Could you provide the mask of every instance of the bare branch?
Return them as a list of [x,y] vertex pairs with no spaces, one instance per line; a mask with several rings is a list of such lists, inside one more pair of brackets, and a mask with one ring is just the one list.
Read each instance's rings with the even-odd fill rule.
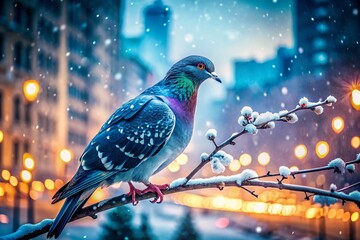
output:
[[[304,192],[308,199],[315,194],[320,195],[327,196],[339,199],[343,201],[348,201],[353,202],[359,205],[360,203],[357,199],[353,198],[348,195],[342,193],[329,191],[321,189],[293,184],[280,184],[276,181],[247,180],[240,184],[233,178],[236,176],[227,176],[216,182],[216,178],[198,179],[190,180],[187,185],[177,186],[163,191],[164,196],[165,195],[187,191],[194,190],[214,188],[217,189],[221,186],[233,187],[240,187],[254,196],[258,197],[254,192],[247,189],[246,186],[254,186],[268,188],[282,189],[291,190],[297,192]],[[117,196],[86,207],[76,212],[70,221],[74,221],[86,217],[92,217],[101,212],[113,208],[125,205],[131,203],[131,196],[124,195]],[[48,219],[38,224],[28,224],[24,225],[28,229],[24,231],[21,226],[18,231],[9,235],[1,237],[1,239],[28,239],[36,237],[47,232],[50,228],[52,221]],[[140,201],[156,197],[155,193],[147,193],[141,196],[137,196],[137,200]],[[309,192],[313,195],[308,195]],[[28,231],[30,227],[31,231]]]

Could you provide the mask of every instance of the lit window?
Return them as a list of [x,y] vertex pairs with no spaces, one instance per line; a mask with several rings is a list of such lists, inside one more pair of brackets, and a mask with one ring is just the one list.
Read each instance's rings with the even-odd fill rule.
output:
[[325,39],[321,38],[315,38],[313,42],[313,44],[314,48],[319,49],[324,49],[326,47],[327,43]]
[[318,30],[321,34],[322,33],[328,32],[329,28],[329,26],[325,23],[319,23],[316,28],[317,28],[317,32]]
[[326,64],[328,61],[328,57],[326,53],[324,52],[320,52],[313,55],[313,62],[316,64]]

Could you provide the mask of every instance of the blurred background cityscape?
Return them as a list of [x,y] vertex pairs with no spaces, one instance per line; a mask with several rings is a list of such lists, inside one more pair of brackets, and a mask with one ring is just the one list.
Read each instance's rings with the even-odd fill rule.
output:
[[[161,0],[134,1],[128,0],[7,0],[0,3],[0,235],[12,232],[21,224],[54,217],[62,204],[50,205],[51,197],[77,170],[79,158],[87,144],[114,110],[123,103],[161,79],[172,64],[186,55],[197,54],[206,56],[214,61],[218,75],[224,80],[224,85],[208,82],[200,89],[194,136],[184,154],[151,180],[157,183],[169,183],[177,178],[185,176],[198,164],[200,153],[212,151],[212,145],[203,137],[208,128],[218,129],[218,141],[224,140],[233,133],[242,130],[236,121],[243,106],[248,105],[258,112],[277,111],[294,108],[303,95],[314,101],[333,95],[339,100],[332,108],[325,108],[325,114],[318,116],[310,112],[299,113],[299,123],[294,125],[278,124],[275,129],[263,131],[254,136],[243,136],[235,146],[224,149],[236,158],[225,174],[235,174],[247,168],[256,170],[259,174],[278,171],[278,167],[283,165],[296,169],[324,166],[333,158],[354,159],[360,148],[360,2],[356,0],[333,1],[321,0],[206,1],[202,0],[177,1]],[[237,188],[227,188],[222,191],[206,190],[175,194],[167,197],[165,203],[156,206],[142,201],[137,207],[128,207],[129,218],[135,227],[150,229],[154,239],[172,239],[188,231],[203,239],[302,239],[356,239],[360,228],[358,207],[350,202],[344,205],[340,202],[329,207],[322,207],[304,199],[304,195],[283,190],[257,189],[258,199]],[[98,220],[84,219],[69,224],[62,235],[63,239],[101,238],[108,220],[107,213],[101,213]],[[308,174],[288,181],[294,183],[329,189],[331,182],[341,187],[360,180],[359,171],[352,175]],[[128,190],[120,184],[106,189],[98,189],[90,199],[90,204]],[[196,177],[213,176],[208,165]]]

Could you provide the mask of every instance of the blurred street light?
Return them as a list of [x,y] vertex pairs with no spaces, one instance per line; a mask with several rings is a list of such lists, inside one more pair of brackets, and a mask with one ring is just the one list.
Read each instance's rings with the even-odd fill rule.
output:
[[329,152],[330,148],[328,143],[324,141],[319,141],[316,145],[316,153],[319,158],[323,158],[326,157]]
[[290,169],[293,173],[293,171],[297,171],[300,169],[296,166],[291,166]]
[[4,180],[8,181],[10,179],[11,175],[11,173],[7,170],[2,170],[1,175]]
[[18,185],[18,180],[15,176],[11,176],[9,179],[10,184],[15,187]]
[[44,183],[46,189],[51,190],[53,190],[55,188],[55,184],[53,180],[49,179],[46,179]]
[[236,172],[237,171],[241,168],[241,166],[240,161],[235,159],[235,160],[232,161],[229,166],[230,171]]
[[31,170],[34,168],[35,164],[35,162],[31,154],[27,153],[24,153],[23,158],[24,165],[26,169]]
[[359,111],[360,109],[360,90],[356,89],[353,89],[351,93],[350,99],[352,107],[356,110]]
[[342,117],[336,116],[338,117],[333,118],[332,123],[332,127],[335,133],[337,133],[337,134],[341,132],[344,128],[344,121]]
[[248,154],[244,153],[246,154],[242,154],[239,159],[241,166],[246,166],[250,165],[252,161],[252,157]]
[[178,161],[174,161],[168,166],[168,170],[171,172],[176,172],[180,170],[180,165],[176,162]]
[[307,153],[307,147],[305,145],[301,144],[299,145],[297,145],[294,150],[294,153],[297,159],[298,158],[300,160],[306,157]]
[[4,138],[4,134],[3,131],[0,130],[0,142],[1,144]]
[[24,95],[27,101],[31,102],[35,101],[38,95],[40,90],[40,86],[38,82],[35,80],[26,80],[23,85],[23,89]]
[[356,136],[352,138],[351,141],[351,146],[356,149],[360,146],[360,138],[357,136]]
[[263,152],[259,154],[258,157],[258,161],[260,165],[265,166],[269,164],[270,160],[270,156],[267,152]]
[[60,153],[60,158],[63,162],[67,163],[71,161],[72,157],[72,153],[71,150],[67,149],[62,149]]
[[26,170],[22,170],[20,174],[21,180],[26,183],[30,182],[32,178],[32,175],[30,171]]
[[177,163],[181,165],[185,165],[188,161],[188,156],[185,154],[183,153],[179,155],[176,159]]

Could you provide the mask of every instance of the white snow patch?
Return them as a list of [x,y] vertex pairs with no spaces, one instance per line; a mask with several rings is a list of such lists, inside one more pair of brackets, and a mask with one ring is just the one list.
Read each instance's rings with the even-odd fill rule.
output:
[[228,166],[233,160],[234,159],[232,155],[225,152],[221,150],[214,154],[213,158],[218,158],[221,164],[225,165],[223,166]]
[[210,155],[206,153],[202,153],[200,156],[201,161],[206,161],[209,156]]
[[251,134],[255,134],[259,131],[258,130],[255,125],[251,124],[249,124],[245,126],[245,130],[249,133]]
[[248,106],[244,106],[241,111],[241,115],[247,116],[251,114],[253,112],[252,108]]
[[40,222],[35,224],[25,224],[19,227],[19,229],[15,232],[1,237],[1,239],[6,240],[18,239],[23,238],[27,235],[31,234],[33,232],[41,229],[46,227],[47,226],[52,224],[53,223],[53,219],[44,219]]
[[208,140],[214,140],[217,136],[217,131],[214,129],[209,129],[206,133],[205,135]]
[[331,103],[336,103],[337,101],[337,100],[333,95],[332,97],[331,95],[327,97],[326,102],[330,103],[330,107],[331,105]]
[[170,184],[170,188],[175,188],[183,185],[184,183],[185,185],[186,179],[187,178],[180,178],[175,180],[171,183]]
[[344,174],[345,172],[345,167],[346,165],[344,161],[340,158],[337,158],[329,162],[328,166],[334,168],[335,173],[339,173]]
[[347,169],[349,173],[354,173],[355,171],[355,165],[354,164],[350,164],[346,166],[346,170]]
[[243,182],[251,178],[259,177],[258,176],[258,174],[253,170],[247,169],[245,170],[239,174],[237,176],[237,181],[236,179],[237,184],[242,185]]
[[261,125],[268,122],[272,121],[277,120],[280,118],[278,113],[264,112],[266,113],[261,113],[256,119],[254,122],[255,125]]
[[221,162],[219,158],[213,157],[210,163],[211,167],[213,173],[218,174],[220,174],[224,172],[225,171],[225,167]]
[[287,177],[291,175],[291,171],[288,167],[284,166],[280,166],[279,169],[279,174],[284,177]]
[[330,186],[330,190],[331,192],[335,192],[337,190],[337,186],[335,184],[331,184]]
[[359,202],[360,202],[360,192],[357,190],[353,191],[348,195],[351,197],[355,200]]
[[301,98],[299,101],[299,105],[302,107],[307,107],[307,106],[309,102],[309,100],[305,97]]
[[317,115],[321,115],[322,114],[324,110],[322,106],[319,106],[315,107],[314,111]]
[[323,206],[329,206],[336,203],[338,200],[337,198],[331,197],[320,195],[315,195],[313,199],[314,203],[319,203]]

